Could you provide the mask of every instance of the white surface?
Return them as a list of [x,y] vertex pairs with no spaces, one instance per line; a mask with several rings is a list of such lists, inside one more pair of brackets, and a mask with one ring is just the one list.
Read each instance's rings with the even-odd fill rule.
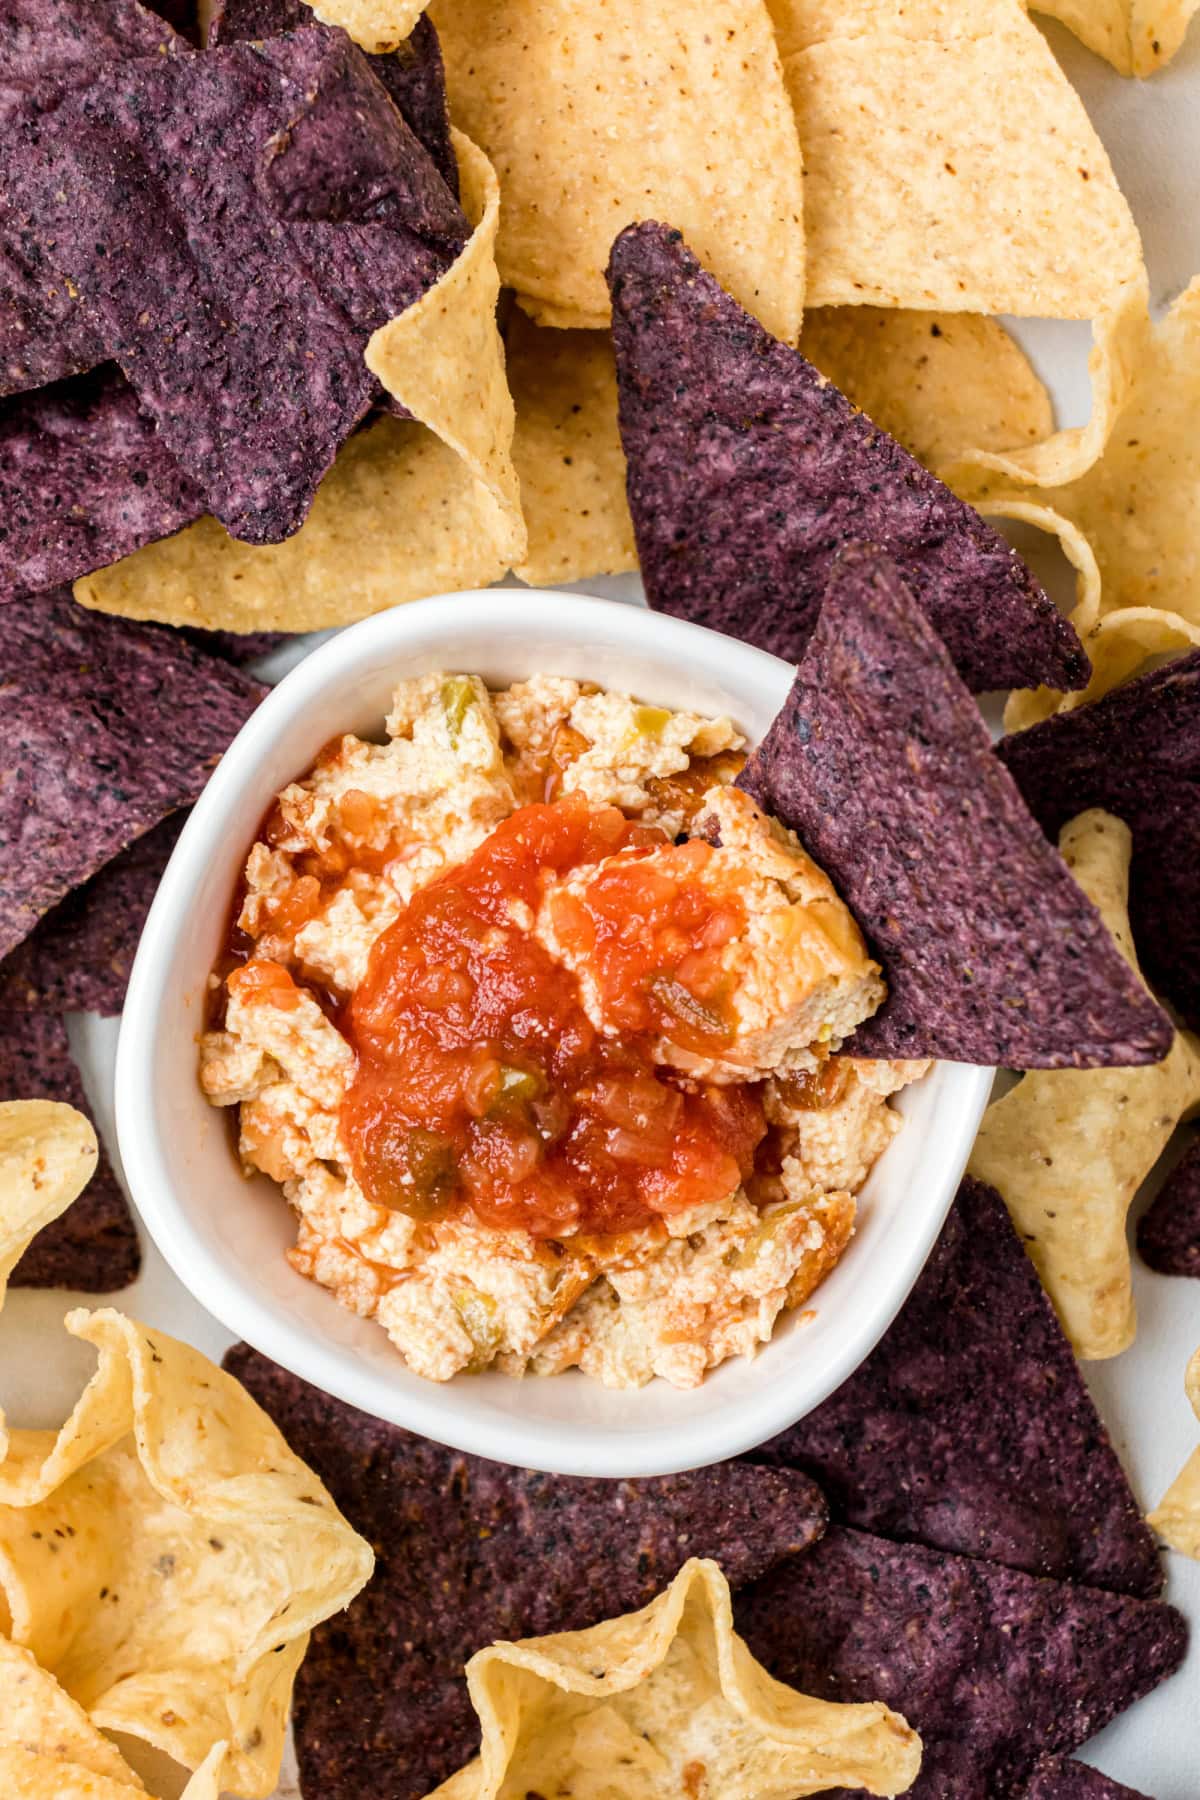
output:
[[493,1371],[434,1385],[409,1371],[378,1326],[347,1311],[285,1262],[295,1223],[273,1182],[244,1180],[230,1152],[227,1117],[207,1104],[196,1081],[196,1036],[202,1028],[206,987],[248,846],[279,788],[309,767],[321,746],[345,730],[379,738],[397,681],[437,669],[471,670],[496,687],[537,672],[590,679],[671,707],[730,717],[756,742],[781,708],[793,680],[791,665],[695,626],[615,602],[524,590],[492,591],[420,601],[367,620],[320,647],[274,690],[231,745],[183,832],[147,922],[129,988],[116,1068],[118,1138],[130,1189],[153,1240],[194,1296],[227,1327],[300,1376],[371,1413],[469,1452],[555,1472],[621,1477],[663,1474],[723,1459],[771,1437],[827,1397],[864,1358],[896,1314],[941,1229],[990,1089],[991,1072],[942,1063],[900,1098],[906,1124],[862,1189],[856,1237],[803,1316],[787,1319],[757,1359],[733,1359],[688,1393],[659,1380],[636,1392],[610,1391],[573,1370],[551,1380],[516,1381]]
[[[1154,303],[1162,307],[1200,268],[1200,26],[1172,65],[1148,83],[1124,82],[1058,26],[1046,33],[1102,135],[1143,232]],[[1143,1506],[1153,1506],[1200,1437],[1181,1385],[1187,1358],[1200,1342],[1200,1283],[1151,1274],[1134,1261],[1140,1327],[1136,1345],[1119,1359],[1086,1367],[1085,1372]],[[1158,1800],[1196,1800],[1200,1789],[1200,1733],[1197,1729],[1200,1657],[1199,1647],[1176,1677],[1114,1723],[1088,1746],[1083,1758]],[[19,1423],[59,1423],[91,1368],[91,1354],[60,1331],[65,1297],[18,1290],[10,1294],[3,1320],[5,1339],[4,1401]],[[140,1283],[117,1298],[123,1308],[219,1356],[231,1335],[194,1303],[149,1243]],[[1022,322],[1017,328],[1054,395],[1060,424],[1077,423],[1088,414],[1088,326]],[[112,1086],[116,1023],[83,1016],[73,1023],[73,1039],[101,1129],[113,1146]],[[1200,1634],[1200,1565],[1167,1552],[1168,1597],[1189,1616],[1194,1633]],[[640,591],[635,579],[587,582],[592,590],[634,600]],[[280,1800],[297,1793],[289,1778],[280,1787]],[[271,672],[293,658],[288,652]]]

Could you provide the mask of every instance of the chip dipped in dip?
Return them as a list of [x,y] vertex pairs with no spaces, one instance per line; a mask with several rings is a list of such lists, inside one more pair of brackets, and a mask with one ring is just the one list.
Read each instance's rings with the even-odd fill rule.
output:
[[731,785],[743,761],[733,725],[543,675],[491,694],[476,676],[433,674],[398,686],[382,744],[347,735],[326,746],[309,775],[282,791],[249,855],[226,960],[212,978],[214,1017],[201,1045],[201,1086],[215,1105],[237,1107],[242,1165],[280,1183],[300,1222],[291,1262],[359,1314],[378,1319],[414,1371],[436,1380],[487,1367],[546,1375],[574,1366],[612,1386],[638,1386],[658,1374],[681,1388],[768,1340],[781,1311],[800,1306],[838,1260],[853,1230],[855,1193],[900,1123],[887,1098],[926,1066],[847,1060],[837,1047],[884,999],[884,985],[850,914],[796,839]]

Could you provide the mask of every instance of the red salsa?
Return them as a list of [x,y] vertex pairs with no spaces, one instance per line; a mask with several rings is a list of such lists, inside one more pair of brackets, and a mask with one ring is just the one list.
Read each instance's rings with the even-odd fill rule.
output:
[[[719,950],[745,924],[739,901],[713,892],[700,878],[713,850],[699,841],[671,847],[661,831],[573,797],[524,807],[502,824],[468,860],[419,892],[372,949],[366,976],[342,1020],[359,1062],[340,1117],[354,1172],[371,1201],[424,1218],[469,1206],[484,1223],[545,1236],[623,1231],[728,1195],[749,1172],[766,1125],[755,1089],[688,1082],[653,1063],[651,1046],[658,1036],[712,1054],[731,1036]],[[553,928],[567,956],[585,963],[615,1034],[599,1033],[582,1005],[579,978],[532,934],[530,926],[549,888],[572,871],[585,871],[581,894],[556,890]],[[619,861],[593,873],[586,866],[619,854]]]

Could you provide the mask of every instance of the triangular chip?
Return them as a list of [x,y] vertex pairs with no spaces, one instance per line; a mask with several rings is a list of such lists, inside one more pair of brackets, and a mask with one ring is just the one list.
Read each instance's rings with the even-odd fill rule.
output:
[[1073,1760],[1048,1759],[1040,1764],[1028,1786],[1023,1791],[1022,1800],[1148,1800],[1147,1796],[1111,1779],[1092,1767]]
[[97,1167],[98,1143],[91,1124],[81,1112],[69,1106],[39,1098],[0,1101],[0,1306],[13,1272],[34,1235],[60,1216],[86,1187]]
[[[115,1746],[98,1731],[85,1712],[26,1650],[0,1634],[0,1775],[7,1774],[14,1785],[3,1789],[7,1800],[41,1800],[61,1790],[48,1785],[51,1772],[64,1784],[87,1773],[125,1787],[131,1795],[146,1791]],[[32,1777],[46,1776],[47,1786],[36,1787]],[[107,1800],[108,1789],[98,1789],[98,1800]],[[16,1753],[8,1770],[4,1762],[9,1753]],[[31,1763],[50,1765],[44,1769],[30,1768]],[[20,1778],[26,1785],[15,1785]]]
[[615,234],[639,218],[669,218],[680,226],[727,289],[778,335],[793,343],[799,334],[804,300],[803,160],[767,9],[760,0],[675,0],[666,7],[647,7],[642,0],[607,0],[601,21],[591,0],[505,0],[435,0],[430,10],[443,41],[453,117],[493,160],[505,195],[497,253],[501,276],[538,323],[554,327],[603,328],[611,313],[603,272]]
[[[584,1630],[483,1647],[467,1664],[469,1688],[482,1731],[481,1756],[438,1789],[428,1800],[499,1800],[518,1794],[571,1796],[579,1800],[675,1800],[678,1795],[711,1794],[725,1800],[791,1800],[845,1785],[888,1797],[908,1791],[920,1767],[921,1743],[901,1716],[876,1703],[849,1705],[809,1698],[771,1679],[734,1632],[729,1587],[715,1562],[692,1558],[662,1595],[638,1613],[611,1618]],[[614,1766],[620,1768],[619,1790],[611,1779]]]
[[998,749],[1028,805],[1052,840],[1068,820],[1086,809],[1099,807],[1123,819],[1133,835],[1133,857],[1130,874],[1130,917],[1140,959],[1152,984],[1200,1029],[1200,649],[1122,686],[1091,705],[1065,712],[1003,740]]
[[186,818],[180,811],[143,835],[44,916],[30,935],[0,963],[0,1009],[60,1014],[71,1011],[92,1011],[111,1018],[121,1013],[131,967],[149,907]]
[[1019,1793],[1041,1756],[1068,1754],[1173,1672],[1184,1657],[1188,1632],[1181,1614],[1162,1604],[1034,1577],[1002,1567],[835,1527],[807,1555],[790,1559],[735,1600],[735,1622],[754,1655],[779,1679],[806,1692],[840,1700],[880,1699],[899,1710],[921,1735],[925,1754],[911,1800],[978,1800]]
[[87,374],[0,401],[0,513],[6,526],[0,540],[0,601],[56,587],[178,530],[204,513],[200,492],[173,458],[116,365],[106,363]]
[[1086,110],[1019,0],[907,0],[901,5],[871,0],[770,0],[805,159],[805,224],[808,241],[810,305],[861,304],[1078,318],[1091,318],[1141,258],[1137,229]]
[[[73,1202],[38,1229],[11,1275],[13,1287],[68,1289],[92,1294],[113,1292],[132,1284],[141,1269],[141,1254],[136,1225],[102,1142],[94,1174]],[[70,1048],[64,1019],[47,1011],[0,1012],[0,1094],[24,1101],[55,1102],[87,1120],[91,1112]]]
[[649,603],[796,660],[810,637],[831,565],[842,545],[857,538],[877,542],[893,556],[969,684],[976,689],[1050,682],[1063,689],[1084,685],[1088,663],[1072,630],[1002,538],[821,376],[803,356],[773,338],[705,273],[676,230],[644,223],[623,232],[613,247],[610,269],[622,436],[628,463],[628,494]]
[[1159,1273],[1200,1277],[1200,1140],[1193,1140],[1179,1162],[1172,1170],[1150,1206],[1138,1222],[1136,1240],[1138,1250],[1144,1262]]
[[[1200,1107],[1200,1037],[1178,1030],[1164,1059],[1144,1068],[1034,1071],[988,1107],[971,1155],[971,1171],[1000,1191],[1078,1356],[1092,1358],[1119,1355],[1134,1339],[1136,1323],[1127,1227],[1129,1207],[1182,1119]],[[1138,970],[1127,915],[1129,832],[1120,821],[1101,811],[1091,811],[1070,822],[1060,835],[1060,849],[1077,880],[1098,908],[1112,940],[1136,977]]]
[[183,50],[124,64],[120,82],[99,83],[70,96],[28,133],[36,148],[15,189],[36,241],[52,244],[55,263],[80,291],[170,453],[192,474],[210,509],[236,534],[254,543],[276,542],[298,529],[337,450],[373,404],[378,390],[362,356],[369,335],[418,300],[450,266],[469,229],[452,196],[360,54],[342,34],[311,26],[288,36],[201,53]]
[[1106,59],[1121,75],[1148,77],[1167,64],[1182,44],[1199,0],[1035,0],[1034,11],[1061,20],[1087,47]]
[[5,761],[13,773],[0,789],[0,955],[28,936],[42,914],[168,813],[197,798],[223,751],[267,690],[262,685],[175,635],[85,612],[61,591],[6,605],[0,647],[0,684],[5,694]]
[[1161,1590],[1162,1574],[1156,1547],[1052,1307],[995,1191],[970,1178],[964,1181],[941,1237],[903,1309],[871,1356],[829,1400],[781,1435],[750,1454],[752,1461],[803,1469],[826,1491],[834,1517],[855,1527],[1061,1579],[1152,1597]]
[[295,1712],[297,1750],[305,1787],[328,1798],[366,1790],[397,1800],[417,1800],[474,1754],[478,1735],[461,1670],[473,1652],[498,1639],[577,1629],[648,1602],[692,1554],[713,1556],[735,1587],[812,1543],[823,1529],[824,1504],[817,1489],[802,1475],[731,1464],[654,1480],[613,1483],[544,1475],[460,1454],[362,1414],[302,1382],[243,1345],[225,1361],[272,1416],[295,1451],[313,1464],[347,1517],[374,1543],[378,1559],[374,1581],[344,1617],[317,1630],[298,1679]]
[[26,153],[22,143],[26,124],[44,114],[70,89],[90,83],[105,64],[156,53],[173,42],[173,33],[154,12],[132,0],[6,0],[0,11],[0,127],[5,147],[5,165],[0,171],[0,395],[30,390],[89,369],[104,359],[103,341],[96,321],[61,277],[45,245],[39,242],[8,191],[15,166]]
[[[414,26],[411,37],[390,53],[379,56],[371,64],[372,71],[393,99],[410,128],[425,147],[449,188],[457,195],[458,173],[450,138],[450,125],[440,44],[431,21],[423,16]],[[211,45],[276,36],[314,22],[314,10],[305,0],[217,0],[210,13],[208,41]]]
[[1157,1062],[1171,1046],[1171,1026],[1112,945],[1101,918],[1042,834],[993,749],[983,721],[940,641],[889,559],[870,547],[846,550],[831,575],[820,617],[785,706],[738,780],[759,804],[787,824],[837,885],[882,965],[890,993],[881,1011],[855,1033],[849,1048],[862,1056],[927,1057],[1023,1069]]

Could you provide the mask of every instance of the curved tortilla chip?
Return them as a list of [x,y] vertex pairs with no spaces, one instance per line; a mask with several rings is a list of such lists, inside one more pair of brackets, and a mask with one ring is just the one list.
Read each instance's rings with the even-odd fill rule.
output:
[[1093,342],[1088,361],[1093,403],[1086,425],[1064,429],[1027,449],[1003,453],[982,443],[971,447],[958,462],[939,469],[940,475],[976,505],[982,495],[1001,494],[1003,486],[983,471],[1000,474],[1017,483],[1046,486],[1076,481],[1094,465],[1107,445],[1119,413],[1129,397],[1138,367],[1146,356],[1150,337],[1147,276],[1144,268],[1137,271],[1098,312],[1092,327]]
[[[1143,1067],[1031,1073],[986,1112],[969,1164],[971,1174],[999,1189],[1079,1358],[1110,1357],[1129,1347],[1137,1330],[1125,1220],[1132,1200],[1181,1119],[1200,1105],[1200,1037],[1178,1031],[1164,1061]],[[1097,809],[1073,819],[1061,833],[1060,848],[1077,881],[1096,905],[1122,956],[1138,972],[1126,910],[1131,837],[1124,823]]]
[[[1156,1509],[1148,1515],[1148,1521],[1162,1539],[1173,1548],[1190,1557],[1200,1560],[1200,1448],[1192,1455]],[[1200,1350],[1196,1351],[1189,1363],[1185,1377],[1185,1388],[1193,1409],[1200,1419]]]
[[425,9],[426,0],[310,0],[314,14],[326,24],[340,26],[363,49],[375,55],[393,52],[410,34]]
[[973,449],[998,450],[1038,443],[1053,430],[1053,410],[1048,392],[1017,342],[996,320],[967,313],[940,313],[868,306],[819,307],[806,313],[799,347],[804,355],[855,404],[930,469]]
[[547,586],[593,574],[636,570],[638,562],[625,488],[626,466],[618,425],[616,373],[611,339],[606,332],[554,331],[536,325],[520,309],[514,311],[507,333],[508,370],[517,414],[513,451],[529,540],[527,554],[514,572],[530,583]]
[[98,1368],[61,1432],[13,1430],[0,1474],[0,1593],[7,1605],[13,1640],[31,1651],[99,1728],[142,1740],[194,1771],[225,1741],[229,1742],[213,1778],[250,1797],[269,1794],[278,1774],[292,1684],[311,1626],[348,1603],[371,1575],[372,1552],[341,1517],[327,1493],[241,1386],[192,1349],[112,1311],[68,1313],[67,1329],[100,1351]]
[[919,1773],[920,1741],[903,1719],[877,1702],[843,1706],[804,1696],[769,1677],[734,1632],[728,1584],[715,1562],[692,1559],[659,1597],[643,1610],[584,1630],[482,1649],[467,1664],[468,1684],[482,1730],[482,1756],[437,1789],[437,1800],[499,1800],[502,1794],[572,1795],[575,1800],[603,1800],[617,1791],[612,1772],[619,1765],[621,1800],[672,1800],[680,1794],[707,1792],[727,1800],[786,1800],[844,1785],[887,1796],[905,1792]]
[[805,226],[808,239],[809,305],[871,304],[1060,317],[1093,318],[1142,262],[1138,233],[1105,153],[1081,103],[1019,0],[910,0],[904,7],[863,0],[813,5],[811,0],[769,0],[784,47],[784,67],[805,157]]
[[[63,1213],[81,1193],[98,1167],[99,1145],[91,1122],[71,1105],[36,1099],[0,1102],[0,1307],[4,1299],[8,1280],[28,1245],[40,1230]],[[3,1454],[2,1414],[0,1414],[0,1458]]]
[[488,584],[525,555],[526,537],[511,454],[514,418],[494,310],[499,286],[493,257],[500,195],[492,167],[474,145],[456,133],[465,211],[476,227],[462,254],[434,289],[371,338],[366,355],[372,369],[419,423],[383,417],[348,441],[319,489],[306,525],[285,543],[257,547],[233,540],[211,517],[75,583],[76,599],[99,610],[174,623],[245,632],[261,629],[308,630],[345,623],[423,594]]
[[[44,1794],[48,1800],[71,1789],[50,1785],[54,1779],[65,1782],[85,1772],[115,1784],[118,1792],[144,1792],[143,1785],[116,1748],[93,1724],[84,1711],[40,1665],[30,1653],[0,1634],[0,1775],[9,1778],[2,1790],[7,1800]],[[43,1765],[42,1770],[29,1770],[32,1761]],[[40,1787],[34,1776],[46,1783]]]
[[1034,11],[1059,19],[1088,48],[1109,62],[1121,75],[1145,78],[1166,65],[1180,47],[1200,0],[1033,0]]
[[539,323],[563,327],[602,327],[611,315],[603,274],[613,239],[625,224],[663,217],[682,229],[716,278],[778,337],[796,342],[804,300],[802,158],[770,21],[761,0],[677,0],[671,6],[649,7],[634,0],[609,0],[600,12],[586,0],[436,0],[430,11],[443,41],[452,114],[496,163],[505,199],[497,254],[502,276]]

